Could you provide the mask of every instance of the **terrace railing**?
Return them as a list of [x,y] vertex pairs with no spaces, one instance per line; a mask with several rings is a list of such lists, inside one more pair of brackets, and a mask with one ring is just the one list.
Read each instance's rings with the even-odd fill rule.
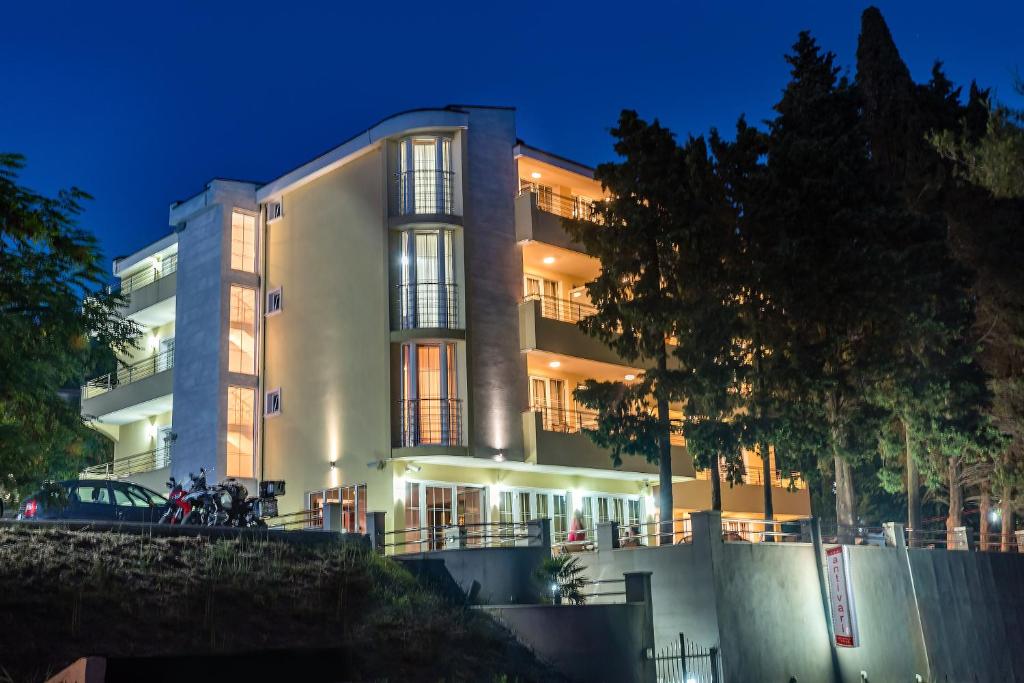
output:
[[[800,472],[796,471],[786,473],[773,468],[772,473],[771,486],[781,488],[789,488],[791,484],[793,488],[799,490],[807,488],[807,484],[802,478]],[[759,469],[746,469],[741,476],[741,483],[746,485],[763,486],[764,482],[763,472]],[[696,479],[708,481],[711,477],[710,469],[696,471]],[[719,469],[719,475],[722,482],[726,482],[725,472],[725,463],[721,462]]]
[[536,293],[526,294],[523,300],[524,302],[535,301],[540,301],[540,309],[542,317],[574,324],[597,313],[597,309],[592,304],[567,300]]
[[462,400],[455,398],[422,398],[418,399],[399,401],[400,431],[399,438],[401,447],[412,447],[428,445],[447,446],[463,446],[462,427]]
[[82,388],[82,397],[88,399],[108,392],[119,386],[132,383],[174,368],[174,347],[172,342],[166,350],[143,360],[120,368],[115,372],[90,380]]
[[81,478],[94,478],[117,479],[126,478],[139,473],[154,471],[170,465],[171,461],[171,447],[166,445],[155,449],[122,458],[117,458],[110,462],[88,467],[81,472]]
[[584,197],[572,195],[567,196],[558,194],[551,191],[545,186],[525,180],[520,179],[520,195],[532,193],[536,196],[538,209],[565,218],[586,220],[598,222],[600,217],[594,210],[594,200]]
[[464,548],[507,547],[540,545],[544,542],[539,519],[532,522],[479,522],[411,527],[393,530],[384,534],[385,540],[383,547],[389,553],[400,554],[442,550],[455,550]]
[[123,294],[128,294],[176,272],[177,266],[177,254],[173,254],[160,261],[158,265],[144,269],[122,280],[118,287],[119,291]]
[[[544,431],[572,434],[597,429],[597,423],[598,413],[574,404],[570,406],[552,404],[545,402],[536,402],[530,407],[533,411],[541,414],[541,426]],[[670,440],[673,445],[681,446],[685,445],[685,439],[677,421],[674,420]]]
[[422,214],[437,214],[450,215],[454,213],[453,194],[453,186],[454,172],[432,169],[419,169],[399,172],[397,178],[399,193],[399,211],[401,215]]

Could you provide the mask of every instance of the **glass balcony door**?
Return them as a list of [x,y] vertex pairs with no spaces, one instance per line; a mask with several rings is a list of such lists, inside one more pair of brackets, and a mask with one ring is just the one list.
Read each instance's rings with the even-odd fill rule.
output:
[[401,214],[452,214],[451,139],[442,137],[416,137],[404,139],[400,145]]
[[407,329],[430,327],[445,328],[457,328],[459,321],[453,238],[452,230],[432,229],[402,232],[402,247],[398,305],[400,328]]
[[542,426],[545,431],[568,431],[569,417],[567,408],[566,383],[563,379],[540,377],[530,377],[530,399],[533,410],[542,414]]
[[435,445],[461,445],[461,413],[458,395],[456,347],[454,343],[437,342],[433,343],[413,343],[402,345],[402,446]]

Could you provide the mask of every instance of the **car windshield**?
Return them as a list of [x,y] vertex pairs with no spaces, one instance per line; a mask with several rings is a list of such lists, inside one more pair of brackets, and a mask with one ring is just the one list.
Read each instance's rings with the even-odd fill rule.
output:
[[165,497],[158,493],[149,489],[139,486],[129,486],[128,488],[131,493],[140,496],[144,499],[149,501],[151,505],[160,506],[167,505],[168,501]]

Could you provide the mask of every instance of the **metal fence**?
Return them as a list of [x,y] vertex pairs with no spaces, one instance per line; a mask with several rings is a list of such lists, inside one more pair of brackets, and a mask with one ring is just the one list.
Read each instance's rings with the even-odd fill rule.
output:
[[423,398],[419,399],[399,401],[400,432],[399,437],[401,447],[412,447],[424,445],[455,446],[463,446],[462,429],[462,400],[453,398]]
[[165,351],[135,363],[120,368],[115,372],[90,380],[82,388],[82,398],[90,398],[108,392],[120,385],[132,383],[170,369],[174,368],[174,346],[172,342]]
[[[578,433],[588,430],[596,430],[598,426],[598,412],[581,407],[577,404],[567,405],[553,404],[549,402],[536,401],[531,404],[531,410],[541,414],[541,427],[543,431],[556,432],[570,434]],[[670,436],[670,444],[680,446],[685,446],[685,437],[677,425],[673,424]]]
[[549,187],[525,180],[520,178],[520,195],[531,193],[536,195],[538,209],[565,218],[586,220],[599,222],[601,217],[594,209],[594,200],[584,197],[571,195],[567,196],[554,193]]
[[721,679],[719,650],[715,647],[703,647],[695,644],[680,633],[678,641],[661,647],[653,654],[656,665],[656,680],[660,683],[718,683]]
[[118,288],[121,294],[128,294],[176,272],[177,266],[177,254],[173,254],[161,260],[156,266],[150,267],[136,273],[121,281]]
[[433,169],[406,170],[397,174],[397,180],[399,187],[399,210],[402,215],[417,214],[442,214],[449,215],[453,213],[453,172]]
[[442,550],[452,550],[465,548],[504,547],[539,545],[542,541],[540,525],[527,522],[479,522],[477,523],[449,524],[411,527],[385,532],[383,547],[385,551],[400,554]]
[[[792,488],[797,490],[806,489],[807,485],[798,471],[784,472],[773,468],[771,475],[771,486],[781,488]],[[763,486],[764,478],[762,470],[758,469],[743,469],[740,480],[741,484]],[[700,480],[711,480],[711,469],[704,469],[696,471],[696,478]],[[726,484],[726,477],[725,473],[726,465],[724,459],[719,466],[719,477],[722,482]]]
[[97,478],[118,479],[131,476],[138,473],[156,470],[168,466],[171,461],[171,447],[166,445],[152,450],[122,458],[117,458],[110,462],[88,467],[81,472],[81,478]]
[[538,293],[531,293],[524,296],[523,302],[540,301],[540,309],[542,317],[574,324],[595,314],[598,310],[592,304],[562,299]]
[[458,285],[451,283],[423,282],[396,285],[396,295],[395,308],[397,315],[396,326],[400,329],[433,328],[460,329]]
[[315,509],[308,509],[276,516],[267,520],[268,528],[273,529],[293,530],[310,529],[317,529],[323,527],[323,508],[317,508]]

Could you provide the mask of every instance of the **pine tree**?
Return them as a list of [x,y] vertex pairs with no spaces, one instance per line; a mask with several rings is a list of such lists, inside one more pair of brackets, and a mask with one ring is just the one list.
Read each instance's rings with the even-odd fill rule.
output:
[[685,161],[672,133],[655,121],[649,124],[632,111],[624,111],[612,133],[616,140],[613,148],[622,161],[600,164],[594,173],[610,199],[595,203],[596,221],[566,221],[566,229],[602,264],[599,276],[585,285],[597,312],[580,322],[580,327],[612,348],[627,361],[647,366],[634,384],[589,382],[574,393],[577,401],[598,411],[597,429],[589,433],[596,443],[611,449],[613,462],[620,462],[621,454],[640,455],[659,464],[659,505],[662,543],[671,543],[673,514],[670,403],[682,401],[680,370],[669,368],[669,339],[676,335],[680,270],[677,262],[676,233],[683,229],[674,210],[685,185]]

